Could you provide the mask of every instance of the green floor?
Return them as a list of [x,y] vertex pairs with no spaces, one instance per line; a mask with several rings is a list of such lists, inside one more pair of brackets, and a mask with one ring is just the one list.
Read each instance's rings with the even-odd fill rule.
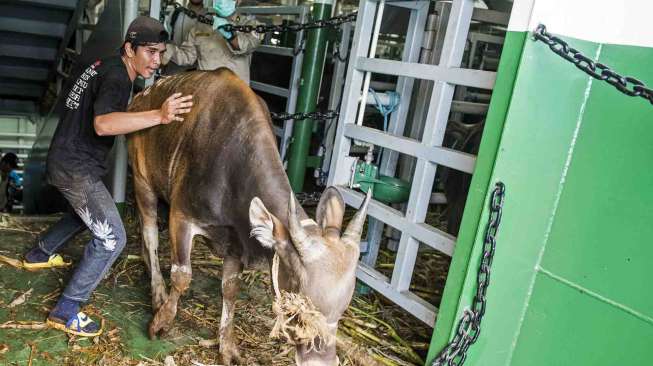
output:
[[[177,325],[165,340],[150,340],[147,336],[147,326],[152,316],[149,293],[149,279],[144,271],[144,265],[138,258],[130,259],[128,255],[139,255],[140,249],[134,244],[140,242],[131,237],[130,243],[119,259],[109,277],[102,282],[92,297],[90,310],[100,313],[106,321],[104,334],[97,339],[71,338],[57,330],[0,329],[0,353],[0,363],[10,365],[27,365],[32,353],[32,365],[75,364],[97,364],[104,357],[107,365],[128,358],[135,360],[160,360],[183,345],[197,344],[198,340],[214,338],[214,330],[184,320],[186,312],[178,317]],[[44,321],[48,311],[56,303],[57,296],[72,273],[66,269],[31,272],[18,269],[3,263],[0,267],[0,324],[10,321]],[[18,225],[13,221],[9,228],[0,226],[0,254],[17,259],[33,245],[37,232],[47,227],[49,222],[33,223],[28,221]],[[212,276],[195,276],[191,289],[190,300],[181,305],[183,309],[215,306],[220,303],[219,294],[219,278]],[[78,259],[89,235],[85,233],[68,245],[62,252],[64,256],[74,261]],[[34,289],[26,302],[9,309],[8,304],[17,297],[30,289]],[[212,300],[207,294],[216,294]]]

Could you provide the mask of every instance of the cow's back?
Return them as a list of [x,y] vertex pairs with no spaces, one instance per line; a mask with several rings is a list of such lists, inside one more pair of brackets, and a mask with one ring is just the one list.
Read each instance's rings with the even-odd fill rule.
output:
[[153,189],[156,194],[187,214],[197,220],[240,227],[248,224],[234,221],[246,221],[249,202],[253,196],[268,197],[267,201],[274,201],[271,206],[285,207],[283,203],[276,204],[276,197],[287,197],[289,186],[279,157],[267,107],[247,85],[228,69],[221,69],[210,72],[191,72],[165,78],[135,97],[129,109],[134,112],[159,108],[166,98],[177,92],[193,95],[193,106],[191,112],[183,116],[184,121],[178,121],[137,132],[129,136],[130,157],[135,179],[140,179]]

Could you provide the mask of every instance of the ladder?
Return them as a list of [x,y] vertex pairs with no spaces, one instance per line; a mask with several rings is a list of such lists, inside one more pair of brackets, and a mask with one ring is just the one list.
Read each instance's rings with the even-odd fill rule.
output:
[[[414,157],[416,161],[406,213],[376,201],[370,203],[368,213],[376,222],[389,225],[401,232],[394,269],[390,278],[373,268],[376,257],[358,263],[357,278],[430,326],[434,325],[437,308],[409,290],[420,242],[451,257],[455,244],[455,237],[424,222],[427,212],[437,166],[442,165],[471,174],[474,170],[476,156],[443,147],[442,144],[456,85],[491,90],[494,84],[495,72],[463,69],[461,65],[474,8],[474,0],[457,0],[452,3],[438,65],[418,63],[429,7],[429,1],[360,0],[359,8],[346,80],[329,173],[328,184],[337,186],[347,204],[358,208],[365,196],[349,186],[356,158],[348,156],[353,142],[359,141],[381,147],[385,150],[379,171],[380,174],[394,176],[399,153]],[[371,73],[398,76],[396,90],[401,96],[401,104],[392,115],[387,132],[363,126],[361,122],[367,91]],[[402,59],[398,61],[375,58],[376,43],[385,6],[399,6],[410,10],[410,17]],[[422,139],[403,137],[413,86],[415,79],[434,81],[434,85],[428,101]]]
[[[303,57],[303,53],[300,49],[303,44],[305,35],[301,30],[295,39],[294,48],[276,46],[263,44],[256,49],[254,53],[263,53],[292,58],[291,74],[288,88],[281,87],[253,80],[250,81],[250,86],[253,90],[262,92],[285,98],[286,102],[285,112],[290,113],[295,113],[297,98],[298,97]],[[304,23],[308,21],[308,16],[310,10],[308,6],[252,6],[248,7],[237,7],[238,14],[249,15],[263,15],[267,16],[282,15],[295,15],[297,23]],[[283,125],[280,127],[273,123],[273,129],[275,134],[279,139],[279,150],[282,161],[285,159],[287,151],[292,136],[293,120],[282,121]]]

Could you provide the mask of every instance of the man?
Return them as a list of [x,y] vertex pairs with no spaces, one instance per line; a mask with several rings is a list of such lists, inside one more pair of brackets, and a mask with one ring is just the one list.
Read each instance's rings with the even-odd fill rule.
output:
[[226,67],[230,69],[246,82],[250,82],[250,74],[249,69],[251,61],[251,53],[260,45],[260,40],[255,33],[228,32],[218,27],[226,24],[245,25],[256,25],[255,20],[235,16],[236,0],[213,0],[213,9],[215,13],[213,26],[197,22],[191,29],[187,39],[180,46],[170,45],[163,56],[162,62],[165,64],[172,61],[179,65],[192,65],[197,61],[199,70],[214,70],[220,67]]
[[[170,20],[170,26],[171,32],[170,36],[172,45],[181,46],[188,38],[189,32],[197,23],[197,19],[192,18],[177,8],[172,14]],[[197,63],[195,62],[189,65],[185,65],[181,66],[172,61],[166,63],[162,73],[166,75],[171,75],[180,72],[192,70],[197,68]],[[207,10],[203,5],[203,0],[189,0],[187,8],[199,15],[206,15]]]
[[82,259],[56,305],[49,314],[47,322],[50,326],[75,335],[92,336],[99,335],[103,329],[80,310],[81,304],[87,301],[92,293],[125,246],[126,236],[122,221],[111,196],[100,179],[107,171],[106,161],[107,155],[113,144],[115,135],[126,134],[154,126],[184,120],[180,115],[190,112],[192,95],[182,97],[180,92],[171,95],[159,109],[136,113],[125,112],[130,95],[133,81],[137,76],[148,78],[160,67],[160,55],[165,51],[168,34],[159,22],[149,17],[139,17],[130,24],[119,56],[99,60],[90,65],[77,76],[66,96],[64,108],[51,145],[47,160],[47,181],[61,192],[75,212],[66,214],[40,238],[37,245],[27,253],[23,265],[31,270],[64,266],[68,265],[56,251],[77,234],[87,228],[92,232],[92,238],[86,247]]

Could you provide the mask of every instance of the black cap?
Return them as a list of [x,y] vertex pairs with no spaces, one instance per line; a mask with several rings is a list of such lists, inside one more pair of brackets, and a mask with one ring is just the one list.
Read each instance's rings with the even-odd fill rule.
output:
[[130,23],[125,38],[125,42],[129,42],[135,45],[140,45],[150,43],[158,43],[167,42],[169,39],[169,35],[160,22],[153,18],[145,16],[139,16]]

